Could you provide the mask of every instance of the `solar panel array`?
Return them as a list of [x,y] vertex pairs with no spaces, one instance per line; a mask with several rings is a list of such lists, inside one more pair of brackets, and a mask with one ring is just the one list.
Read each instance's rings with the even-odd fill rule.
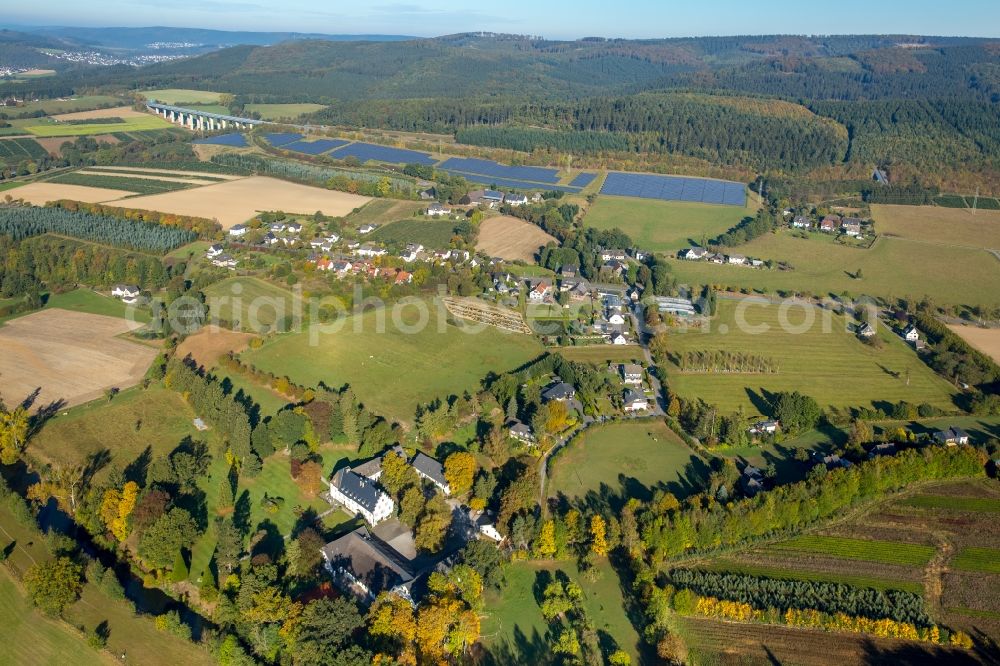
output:
[[310,155],[318,155],[343,146],[349,143],[349,141],[332,139],[324,139],[311,142],[301,141],[296,141],[291,143],[287,143],[281,146],[282,149]]
[[580,173],[570,182],[570,186],[584,188],[593,182],[596,178],[598,174],[586,173]]
[[441,169],[452,175],[464,177],[468,181],[485,185],[495,185],[499,187],[527,190],[563,191],[569,193],[578,193],[580,188],[559,185],[500,178],[456,171],[451,169]]
[[698,178],[610,172],[601,190],[601,194],[652,199],[671,200],[740,206],[744,206],[746,201],[745,186],[739,183]]
[[267,133],[263,135],[270,145],[277,147],[303,139],[303,135],[294,133]]
[[336,150],[330,155],[338,159],[342,159],[353,156],[362,162],[373,161],[402,164],[407,164],[411,163],[427,165],[432,165],[436,163],[436,159],[425,153],[410,150],[393,148],[373,144],[361,143],[354,143],[348,146]]
[[248,145],[243,135],[239,133],[232,133],[199,139],[192,141],[193,144],[212,145],[219,145],[235,147],[244,147]]
[[539,183],[556,184],[559,179],[557,170],[539,167],[521,166],[507,166],[492,161],[472,158],[450,158],[441,165],[443,169],[504,179],[513,180],[529,181]]

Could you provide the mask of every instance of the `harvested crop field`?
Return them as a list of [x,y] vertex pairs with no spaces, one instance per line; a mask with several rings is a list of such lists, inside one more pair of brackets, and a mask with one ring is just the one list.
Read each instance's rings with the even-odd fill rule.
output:
[[228,352],[241,353],[248,345],[250,340],[256,336],[249,333],[235,331],[215,326],[207,326],[184,339],[177,348],[177,354],[181,359],[189,355],[199,364],[209,369],[215,366],[219,358]]
[[961,325],[949,325],[948,328],[974,348],[989,356],[998,363],[1000,363],[1000,328],[983,328]]
[[17,197],[35,205],[43,205],[48,202],[63,199],[92,203],[96,203],[110,201],[133,195],[133,192],[115,189],[92,187],[76,185],[46,182],[37,182],[24,185],[18,188]]
[[142,378],[157,352],[155,348],[128,341],[117,337],[141,325],[118,318],[75,312],[55,308],[34,313],[8,322],[0,329],[0,394],[8,404],[15,404],[40,388],[40,393],[34,404],[39,406],[63,399],[67,405],[79,404],[100,397],[106,388],[124,388],[134,385]]
[[311,214],[319,210],[328,216],[341,217],[371,200],[367,197],[302,185],[267,177],[257,176],[197,188],[130,199],[130,206],[135,208],[215,219],[226,229],[247,221],[259,212],[281,210],[287,213]]
[[992,249],[1000,249],[1000,211],[990,210],[979,210],[973,215],[971,210],[959,208],[949,208],[931,206],[872,205],[872,213],[877,232],[921,242]]
[[506,216],[490,217],[481,223],[476,249],[490,255],[509,260],[533,261],[535,255],[541,247],[556,240],[537,226],[517,218]]
[[131,106],[121,106],[119,107],[68,113],[51,116],[55,121],[86,120],[99,119],[116,117],[118,118],[141,117],[146,117],[148,114],[134,110]]

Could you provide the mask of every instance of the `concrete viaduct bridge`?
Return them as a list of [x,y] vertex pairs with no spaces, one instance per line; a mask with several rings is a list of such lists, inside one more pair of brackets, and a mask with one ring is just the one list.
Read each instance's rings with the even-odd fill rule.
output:
[[213,113],[157,103],[153,100],[145,104],[149,110],[171,122],[182,125],[192,130],[211,131],[233,127],[239,129],[248,129],[255,125],[265,124],[265,121]]

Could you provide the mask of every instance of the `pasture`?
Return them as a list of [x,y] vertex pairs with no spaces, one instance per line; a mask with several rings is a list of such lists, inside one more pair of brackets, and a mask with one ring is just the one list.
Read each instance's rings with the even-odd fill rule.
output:
[[40,392],[35,404],[39,406],[62,400],[70,406],[99,398],[107,388],[126,388],[139,383],[157,352],[155,348],[121,339],[122,335],[141,325],[122,319],[52,308],[33,313],[7,322],[0,331],[0,393],[8,404],[14,404],[40,388]]
[[761,374],[682,372],[677,364],[671,363],[666,366],[671,390],[681,396],[702,398],[727,414],[742,406],[750,414],[766,413],[766,393],[798,390],[814,397],[821,406],[851,407],[870,406],[873,401],[928,403],[952,410],[953,387],[929,369],[901,339],[883,326],[878,327],[884,345],[879,350],[860,342],[848,329],[845,318],[803,302],[797,302],[785,311],[783,306],[721,298],[709,329],[671,333],[671,354],[718,350],[751,354],[775,360],[778,364],[778,373]]
[[571,501],[610,503],[617,508],[627,498],[635,497],[648,502],[655,489],[664,489],[680,498],[700,491],[708,473],[708,465],[660,420],[640,420],[591,427],[549,461],[549,480],[546,493],[551,497],[564,497]]
[[637,345],[609,345],[601,344],[584,346],[564,347],[554,350],[568,360],[599,365],[615,363],[644,362],[642,348]]
[[367,237],[372,240],[384,243],[391,246],[404,246],[408,243],[419,243],[430,249],[447,249],[450,245],[454,228],[458,221],[447,219],[408,219],[396,221],[381,226]]
[[89,203],[96,203],[117,200],[137,193],[125,190],[63,183],[49,180],[21,185],[18,189],[16,197],[34,205],[44,205],[50,201],[67,199]]
[[1000,249],[1000,210],[979,210],[973,215],[971,210],[928,206],[872,205],[871,209],[877,232],[911,240],[948,246],[964,246],[976,248]]
[[590,207],[585,217],[585,225],[604,230],[619,228],[631,237],[639,247],[649,251],[670,252],[685,248],[692,244],[700,245],[737,224],[745,217],[756,215],[756,200],[749,198],[745,207],[716,205],[699,203],[620,197],[601,195]]
[[163,104],[183,106],[185,104],[215,104],[219,103],[221,93],[215,92],[185,89],[158,89],[156,90],[143,91],[143,96],[148,100],[155,100]]
[[990,357],[996,362],[1000,364],[1000,328],[982,328],[965,325],[949,325],[948,328],[971,346]]
[[321,104],[299,103],[298,104],[292,103],[284,104],[278,103],[268,104],[262,103],[260,104],[247,104],[243,107],[246,111],[259,113],[261,118],[265,120],[284,120],[282,119],[294,120],[305,114],[314,113],[327,107]]
[[606,639],[627,652],[635,664],[652,662],[639,659],[639,653],[645,649],[637,632],[624,609],[625,603],[619,578],[614,568],[603,557],[595,565],[600,574],[594,583],[583,579],[575,563],[570,561],[548,562],[518,562],[510,564],[506,570],[506,584],[501,593],[489,589],[485,594],[486,608],[483,614],[481,633],[485,650],[493,659],[485,659],[486,663],[507,664],[528,664],[543,666],[560,663],[551,652],[550,629],[543,617],[536,597],[540,582],[542,588],[560,572],[581,585],[584,591],[583,606],[595,630],[606,635]]
[[215,219],[226,229],[248,220],[259,212],[279,210],[291,213],[311,214],[319,210],[330,216],[343,216],[371,200],[367,197],[297,184],[268,177],[257,176],[181,191],[134,198],[128,203],[136,208]]
[[[531,336],[503,333],[490,326],[476,334],[468,333],[446,323],[445,307],[421,300],[421,306],[412,304],[367,311],[328,325],[280,336],[258,349],[245,352],[241,358],[262,370],[289,376],[294,382],[313,387],[322,381],[331,386],[351,385],[361,402],[376,412],[403,422],[412,422],[417,405],[479,387],[481,379],[490,371],[501,372],[513,369],[538,356],[543,348]],[[420,310],[426,306],[426,325],[420,326]]]
[[276,324],[282,323],[294,315],[294,310],[301,306],[298,299],[292,292],[256,278],[249,277],[226,279],[206,287],[204,292],[209,309],[210,321],[225,321],[232,322],[236,330],[252,333],[268,332],[274,329]]
[[389,199],[372,199],[368,203],[353,211],[346,217],[344,224],[353,227],[357,227],[367,224],[375,224],[380,225],[410,217],[416,212],[427,207],[423,202],[404,201]]
[[535,225],[514,217],[504,216],[494,216],[481,221],[476,249],[493,257],[500,257],[507,260],[520,260],[532,262],[539,249],[551,242],[555,242],[554,238]]
[[69,137],[110,133],[155,130],[173,127],[169,122],[157,116],[150,114],[141,114],[137,117],[127,117],[123,123],[64,124],[54,123],[29,125],[24,128],[33,135],[43,137]]
[[[881,297],[928,296],[939,302],[1000,305],[1000,272],[997,258],[983,250],[947,246],[895,238],[880,237],[870,250],[837,245],[830,237],[811,233],[808,238],[800,238],[784,231],[765,235],[737,248],[740,254],[761,259],[787,262],[793,270],[759,270],[738,266],[679,260],[671,261],[673,272],[681,284],[713,284],[731,287],[818,294],[864,294]],[[852,277],[861,269],[862,279]]]
[[105,108],[113,108],[121,105],[123,101],[120,97],[105,95],[91,95],[65,99],[53,99],[30,102],[16,108],[16,114],[31,113],[42,111],[45,115],[50,115]]

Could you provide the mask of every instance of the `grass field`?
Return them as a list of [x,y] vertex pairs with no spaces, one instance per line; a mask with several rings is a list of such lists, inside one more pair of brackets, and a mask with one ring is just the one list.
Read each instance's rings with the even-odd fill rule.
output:
[[775,544],[773,549],[820,554],[836,557],[907,566],[925,566],[936,550],[932,547],[916,544],[820,535],[808,535],[798,537]]
[[426,204],[419,202],[403,201],[388,199],[373,199],[367,203],[351,212],[344,220],[345,225],[356,228],[366,224],[372,224],[381,225],[411,217],[415,212],[426,208]]
[[565,496],[571,500],[592,498],[595,494],[603,502],[620,503],[624,498],[635,497],[648,501],[655,489],[662,488],[681,498],[701,490],[707,474],[707,464],[659,420],[644,420],[593,427],[549,461],[550,478],[547,489],[550,497]]
[[136,322],[145,323],[149,321],[149,313],[145,311],[137,311],[117,299],[106,296],[90,290],[81,288],[70,292],[50,296],[46,303],[46,308],[58,308],[63,310],[123,318],[131,316]]
[[210,308],[210,317],[241,324],[241,330],[258,333],[271,330],[276,323],[292,315],[296,299],[292,292],[255,278],[231,278],[213,284],[205,288],[204,292]]
[[[880,325],[879,332],[884,342],[883,349],[876,350],[862,343],[846,329],[844,319],[829,312],[829,332],[824,332],[824,313],[812,305],[797,305],[786,312],[786,321],[792,328],[781,328],[781,306],[758,303],[742,306],[743,301],[719,300],[717,314],[711,323],[711,333],[695,330],[671,336],[671,352],[719,350],[750,353],[774,359],[779,363],[779,372],[771,374],[684,373],[672,362],[667,368],[671,390],[682,396],[700,397],[727,413],[741,406],[755,414],[762,411],[765,392],[799,390],[814,397],[822,406],[868,406],[873,401],[909,401],[917,404],[925,402],[951,409],[952,387],[932,372],[900,338]],[[768,325],[766,332],[753,334],[760,325]],[[741,310],[746,325],[738,325]],[[809,315],[814,317],[811,327],[807,325]]]
[[278,120],[287,119],[294,120],[303,115],[309,113],[313,113],[327,107],[320,104],[301,103],[295,104],[279,104],[246,104],[244,107],[246,111],[259,113],[261,118],[265,120]]
[[1000,549],[976,547],[969,547],[960,551],[951,562],[951,566],[959,570],[995,574],[1000,574]]
[[[1000,304],[1000,265],[995,257],[983,250],[953,247],[898,238],[881,238],[868,250],[834,244],[832,237],[814,233],[804,240],[784,231],[760,237],[736,250],[741,254],[762,259],[788,262],[794,270],[755,270],[746,267],[680,260],[670,262],[677,280],[683,284],[713,284],[775,292],[780,290],[821,295],[864,294],[881,297],[928,296],[938,301],[959,304]],[[862,279],[854,279],[853,274],[862,269]]]
[[608,636],[614,644],[630,654],[634,664],[654,662],[638,661],[641,646],[639,636],[624,609],[624,601],[618,576],[606,560],[599,560],[597,566],[601,576],[593,583],[583,580],[573,562],[536,563],[520,562],[512,564],[507,568],[506,586],[502,592],[488,591],[481,632],[486,649],[498,664],[531,664],[539,666],[556,663],[550,648],[552,641],[546,635],[550,630],[543,617],[535,597],[535,586],[539,580],[548,580],[553,573],[560,570],[583,587],[585,596],[583,604],[595,630]]
[[129,117],[122,123],[66,124],[41,124],[25,126],[25,129],[33,135],[44,137],[78,136],[122,132],[142,131],[164,129],[173,126],[167,121],[154,115],[149,114],[141,117]]
[[940,496],[929,495],[918,495],[905,500],[905,504],[919,508],[932,509],[941,509],[959,511],[994,512],[1000,512],[1000,499],[968,497]]
[[4,183],[0,183],[0,192],[2,192],[16,188],[21,186],[23,183],[9,182]]
[[599,365],[610,363],[618,363],[639,362],[643,361],[643,353],[641,347],[634,345],[587,345],[589,346],[564,347],[554,350],[567,359],[572,361],[583,362]]
[[[443,309],[429,303],[428,324],[420,330],[417,306],[411,305],[401,308],[397,319],[403,326],[394,325],[393,313],[379,310],[348,318],[336,331],[316,331],[316,345],[310,346],[310,330],[281,336],[259,349],[244,353],[243,358],[261,369],[288,376],[297,383],[312,387],[322,381],[331,386],[351,385],[363,403],[378,413],[406,422],[412,421],[417,404],[478,388],[481,380],[489,371],[501,372],[517,367],[541,353],[541,346],[530,336],[503,333],[491,327],[473,336],[445,323]],[[381,330],[376,322],[384,318],[385,326]],[[411,333],[405,330],[410,326],[419,329]]]
[[925,206],[872,205],[872,216],[878,232],[922,242],[948,246],[953,245],[992,249],[1000,249],[1000,210],[978,210],[974,216],[971,210]]
[[710,239],[724,232],[741,221],[744,217],[756,215],[756,199],[749,197],[746,207],[727,206],[675,201],[665,201],[600,195],[585,216],[585,225],[601,229],[619,228],[631,237],[639,247],[649,251],[675,251],[693,244],[702,245],[704,238]]
[[147,100],[155,100],[161,103],[172,105],[195,104],[218,104],[221,93],[215,92],[184,89],[159,89],[157,90],[142,91]]
[[106,107],[120,106],[123,102],[121,98],[105,95],[92,95],[63,100],[55,99],[27,103],[9,112],[13,114],[33,113],[39,110],[48,115],[52,115],[96,109]]
[[107,450],[112,464],[122,469],[137,459],[148,446],[156,456],[167,454],[186,437],[203,440],[212,433],[198,433],[191,422],[196,416],[177,393],[157,386],[145,390],[133,389],[122,392],[110,402],[99,400],[70,410],[49,421],[32,441],[32,453],[48,461],[71,465],[84,463],[88,456]]
[[404,219],[381,226],[368,236],[371,240],[387,244],[404,246],[410,242],[422,244],[428,249],[447,249],[450,245],[456,220]]
[[99,653],[90,648],[83,636],[65,623],[47,618],[32,608],[22,592],[17,587],[6,571],[0,571],[0,641],[4,646],[0,662],[6,664],[30,664],[37,665],[78,664],[82,666],[114,664],[111,655]]

